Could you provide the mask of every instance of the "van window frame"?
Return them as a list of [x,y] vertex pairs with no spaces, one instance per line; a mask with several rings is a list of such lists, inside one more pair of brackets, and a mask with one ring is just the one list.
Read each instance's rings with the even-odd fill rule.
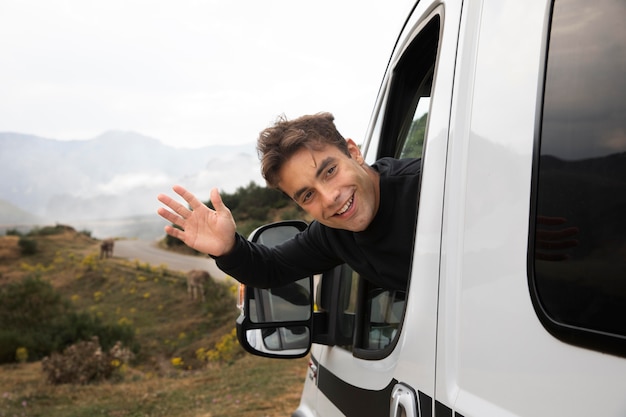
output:
[[[384,99],[385,106],[378,112],[374,130],[378,136],[376,159],[387,157],[401,158],[408,157],[422,157],[426,142],[427,120],[430,111],[432,94],[435,90],[434,76],[438,62],[443,26],[443,14],[433,13],[421,29],[411,39],[392,70],[391,77],[380,89],[386,92]],[[348,278],[342,285],[351,286],[342,292],[350,291],[352,300],[356,297],[356,309],[345,313],[354,316],[353,340],[351,345],[343,345],[338,347],[352,352],[353,357],[368,360],[379,360],[388,356],[393,352],[401,334],[404,319],[409,282],[406,291],[398,293],[381,288],[377,288],[359,276],[356,280]],[[378,330],[393,336],[386,345],[376,348],[367,343]],[[377,313],[372,301],[381,303],[388,308],[387,321],[373,323],[371,317]],[[418,130],[421,137],[408,140],[416,125],[420,125]],[[398,303],[402,303],[402,313],[398,315]],[[368,296],[375,293],[376,301]],[[415,111],[425,112],[416,116]],[[414,198],[419,199],[419,192]],[[416,224],[411,226],[415,230]]]

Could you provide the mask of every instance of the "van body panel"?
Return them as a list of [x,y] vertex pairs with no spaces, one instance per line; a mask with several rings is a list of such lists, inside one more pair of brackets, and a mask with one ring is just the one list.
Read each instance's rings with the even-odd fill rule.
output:
[[[598,414],[598,404],[602,404],[603,415],[622,415],[626,409],[626,400],[622,387],[626,386],[626,362],[620,358],[564,344],[550,335],[537,319],[528,291],[527,258],[532,160],[537,123],[537,102],[541,94],[545,45],[545,29],[548,25],[551,2],[526,2],[485,0],[482,8],[479,47],[459,51],[459,66],[467,56],[474,76],[468,97],[456,96],[452,115],[453,131],[446,196],[444,228],[444,253],[442,267],[437,365],[437,400],[450,404],[463,415],[584,416]],[[464,93],[462,86],[471,79],[456,82],[457,92]],[[461,78],[471,72],[459,67],[457,73]],[[467,104],[470,100],[472,110],[468,127]]]
[[[527,365],[510,359],[522,346],[527,334],[521,323],[536,322],[527,286],[526,265],[531,174],[537,98],[540,82],[542,31],[549,7],[545,1],[517,2],[484,0],[474,25],[480,28],[476,44],[460,45],[455,96],[451,117],[454,134],[451,138],[446,192],[437,363],[437,400],[452,406],[463,391],[477,392],[490,391],[492,397],[507,398],[513,392],[528,392],[526,388],[520,391],[511,388],[519,382],[515,375]],[[464,415],[489,415],[502,410],[496,409],[463,410]],[[507,373],[506,381],[491,377],[491,371]],[[526,401],[502,408],[510,412],[517,407],[526,407]],[[513,414],[528,415],[516,410]],[[521,38],[518,33],[530,34]]]

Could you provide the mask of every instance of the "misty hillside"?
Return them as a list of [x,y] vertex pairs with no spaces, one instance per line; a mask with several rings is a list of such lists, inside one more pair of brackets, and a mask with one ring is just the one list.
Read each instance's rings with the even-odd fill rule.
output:
[[154,214],[159,204],[155,196],[161,192],[171,193],[171,185],[179,183],[198,195],[204,202],[213,186],[229,192],[252,181],[263,184],[259,171],[259,164],[253,141],[244,145],[207,146],[199,149],[180,149],[165,145],[157,140],[132,132],[110,131],[90,140],[62,141],[15,133],[0,133],[0,198],[3,202],[0,211],[0,225],[11,223],[26,223],[34,221],[74,223],[95,219],[112,219]]
[[35,216],[30,213],[23,210],[7,201],[0,199],[0,219],[2,219],[2,224],[12,224],[16,225],[25,224],[36,224],[41,222],[43,220]]

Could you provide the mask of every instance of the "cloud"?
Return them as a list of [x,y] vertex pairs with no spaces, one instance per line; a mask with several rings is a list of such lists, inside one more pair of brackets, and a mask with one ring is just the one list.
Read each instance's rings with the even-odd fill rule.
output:
[[137,172],[133,173],[127,173],[116,175],[109,181],[105,183],[97,185],[97,192],[100,194],[125,194],[136,188],[142,187],[146,187],[150,188],[155,187],[163,187],[166,185],[171,183],[171,179],[165,175],[161,174],[154,174],[146,172]]
[[109,129],[134,130],[176,146],[199,147],[227,140],[233,143],[247,142],[279,114],[284,113],[292,117],[323,110],[333,111],[347,128],[346,136],[363,136],[391,49],[412,2],[408,0],[386,2],[321,0],[312,4],[282,0],[253,1],[127,0],[4,0],[0,23],[0,54],[10,57],[0,68],[0,114],[0,131],[14,131],[64,139],[87,139]]

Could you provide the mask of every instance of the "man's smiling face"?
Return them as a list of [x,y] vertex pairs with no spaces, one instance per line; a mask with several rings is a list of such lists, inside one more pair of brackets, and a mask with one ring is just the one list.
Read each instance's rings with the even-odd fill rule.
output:
[[284,163],[280,170],[279,188],[297,202],[304,210],[321,223],[329,227],[354,231],[363,231],[368,227],[378,210],[380,194],[378,174],[365,163],[358,146],[349,138],[347,143],[351,158],[333,145],[326,145],[319,150],[302,148]]

